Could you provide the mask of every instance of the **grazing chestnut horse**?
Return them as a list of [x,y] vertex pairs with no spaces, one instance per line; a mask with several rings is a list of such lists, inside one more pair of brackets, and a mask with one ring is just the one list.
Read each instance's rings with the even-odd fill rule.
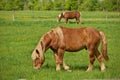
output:
[[61,18],[64,18],[66,23],[68,22],[68,19],[74,19],[75,18],[77,23],[82,22],[80,21],[81,17],[81,15],[78,11],[75,11],[71,12],[63,12],[60,14],[59,15],[57,21],[58,22],[60,22]]
[[[95,60],[95,56],[97,58],[100,64],[101,70],[102,71],[106,70],[105,69],[105,66],[103,62],[102,57],[103,56],[105,60],[109,60],[107,53],[107,43],[106,38],[103,32],[97,30],[89,27],[81,28],[72,28],[58,27],[56,28],[51,30],[42,36],[42,37],[38,43],[32,54],[32,59],[34,64],[34,68],[36,69],[41,68],[42,64],[43,64],[45,59],[44,55],[45,51],[49,49],[49,48],[54,52],[54,56],[56,61],[56,69],[57,71],[61,69],[60,68],[62,65],[64,69],[68,71],[70,71],[70,67],[66,65],[64,61],[63,62],[64,53],[65,51],[74,52],[84,49],[88,50],[89,57],[90,59],[90,63],[88,67],[87,71],[91,71],[93,67],[93,64]],[[101,48],[102,54],[100,54],[99,50],[98,52],[98,48],[101,41],[102,43]]]

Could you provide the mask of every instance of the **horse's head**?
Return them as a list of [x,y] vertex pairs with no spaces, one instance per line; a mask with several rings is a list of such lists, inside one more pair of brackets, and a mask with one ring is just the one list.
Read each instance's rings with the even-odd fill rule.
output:
[[44,62],[44,53],[43,55],[44,52],[43,45],[41,41],[40,41],[34,50],[31,57],[32,57],[34,69],[38,69],[41,68],[41,67]]
[[57,19],[57,22],[61,22],[60,21],[63,16],[63,13],[59,14],[59,15]]

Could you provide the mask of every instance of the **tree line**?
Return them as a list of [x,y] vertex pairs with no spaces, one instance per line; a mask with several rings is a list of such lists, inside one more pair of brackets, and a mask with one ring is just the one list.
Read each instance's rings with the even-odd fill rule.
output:
[[85,11],[120,11],[120,0],[0,0],[0,10],[4,10],[8,11],[13,10],[78,10],[82,11],[80,10]]

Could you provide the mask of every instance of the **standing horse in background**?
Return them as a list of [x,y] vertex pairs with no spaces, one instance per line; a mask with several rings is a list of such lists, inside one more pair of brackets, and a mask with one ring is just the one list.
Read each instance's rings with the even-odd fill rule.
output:
[[79,21],[81,24],[81,15],[78,11],[74,11],[72,12],[63,12],[60,14],[59,15],[57,21],[58,22],[60,22],[61,18],[64,18],[66,23],[68,22],[68,19],[74,19],[75,18],[78,25]]
[[[60,68],[62,65],[64,69],[70,71],[70,67],[66,65],[64,61],[63,62],[64,52],[67,51],[71,52],[78,51],[84,49],[88,50],[89,57],[90,59],[90,63],[88,67],[87,71],[91,71],[93,67],[93,64],[95,60],[95,56],[97,58],[99,62],[101,67],[101,71],[103,71],[105,70],[105,66],[103,62],[102,57],[103,56],[105,60],[109,60],[107,53],[107,43],[106,38],[103,32],[97,30],[92,28],[87,27],[83,28],[72,28],[74,29],[62,27],[58,27],[48,32],[44,35],[42,37],[38,43],[32,54],[32,59],[34,64],[34,68],[36,69],[41,68],[42,64],[43,64],[45,59],[44,55],[45,51],[49,49],[49,48],[54,52],[54,56],[56,61],[56,69],[57,71],[61,69]],[[100,54],[99,50],[98,52],[98,48],[101,41],[102,43],[101,48],[102,54]]]

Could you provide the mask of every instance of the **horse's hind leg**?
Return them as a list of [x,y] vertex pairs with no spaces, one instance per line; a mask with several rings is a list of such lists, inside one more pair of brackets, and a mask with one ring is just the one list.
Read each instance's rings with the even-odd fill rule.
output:
[[102,59],[102,56],[98,50],[97,50],[95,55],[96,55],[97,58],[99,62],[101,67],[101,71],[104,71],[105,70],[105,66]]
[[79,24],[80,21],[79,18],[76,18],[77,25],[78,24]]
[[93,67],[93,64],[95,60],[94,49],[88,49],[89,56],[90,60],[90,63],[88,67],[87,71],[91,71]]

